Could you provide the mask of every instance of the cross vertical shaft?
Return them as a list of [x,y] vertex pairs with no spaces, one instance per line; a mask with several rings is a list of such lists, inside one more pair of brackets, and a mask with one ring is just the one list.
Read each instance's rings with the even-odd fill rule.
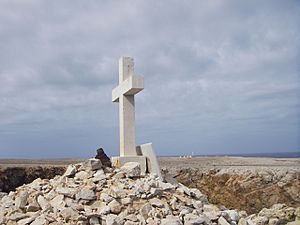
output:
[[120,97],[119,105],[119,109],[120,131],[120,156],[136,155],[135,133],[135,117],[134,100],[134,96],[126,96],[124,95]]
[[112,95],[112,100],[115,102],[119,102],[119,111],[120,133],[120,156],[136,156],[135,129],[135,106],[134,95],[143,89],[143,78],[139,76],[134,75],[134,63],[132,58],[128,57],[122,57],[119,61],[119,86],[113,90]]
[[[134,95],[127,96],[121,95],[119,101],[119,109],[120,131],[120,156],[131,155],[136,155],[135,132],[135,110]],[[122,57],[119,61],[119,82],[120,84],[128,78],[134,75],[134,63],[132,58],[126,57]]]

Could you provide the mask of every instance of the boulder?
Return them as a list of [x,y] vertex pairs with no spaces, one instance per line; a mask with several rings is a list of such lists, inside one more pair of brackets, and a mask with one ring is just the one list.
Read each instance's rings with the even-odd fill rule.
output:
[[92,171],[101,169],[103,165],[102,164],[100,160],[99,159],[91,158],[87,160],[81,165],[80,169],[84,171]]
[[222,217],[219,217],[218,222],[219,225],[231,225],[231,224],[227,222],[227,221],[224,217],[220,216]]
[[120,169],[125,173],[126,177],[132,178],[136,177],[140,177],[141,173],[141,168],[140,163],[136,162],[128,162],[124,164]]
[[40,206],[42,210],[47,211],[45,210],[50,210],[51,208],[51,206],[45,197],[41,195],[40,195],[37,197],[37,201]]
[[16,199],[15,202],[15,206],[20,209],[22,209],[26,206],[27,202],[27,199],[29,195],[27,191],[22,191]]
[[96,195],[94,191],[86,188],[83,189],[76,194],[76,199],[78,200],[82,199],[83,200],[94,200],[96,199]]
[[123,225],[124,222],[123,219],[122,219],[118,216],[113,214],[109,214],[108,216],[107,214],[106,221],[106,225]]
[[62,175],[66,177],[71,177],[75,175],[76,173],[76,167],[73,165],[69,165],[66,170],[64,174]]
[[118,201],[114,199],[115,200],[113,200],[107,205],[110,207],[110,211],[113,213],[117,214],[121,212],[122,208],[122,206]]
[[97,155],[94,157],[97,159],[99,159],[104,167],[112,167],[111,161],[110,159],[105,153],[103,149],[104,148],[100,148],[98,149],[97,150]]

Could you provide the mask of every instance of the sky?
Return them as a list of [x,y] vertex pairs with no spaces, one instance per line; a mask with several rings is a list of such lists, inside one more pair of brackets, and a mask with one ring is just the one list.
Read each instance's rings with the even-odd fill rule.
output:
[[239,154],[263,152],[291,152],[300,151],[300,11],[300,1],[261,0],[237,1],[232,0],[190,1],[169,0],[163,1],[150,1],[128,0],[121,1],[71,0],[0,0],[0,158],[77,158],[94,156],[97,148],[102,147],[109,156],[119,155],[119,137],[118,104],[111,101],[111,92],[118,84],[118,61],[121,56],[134,57],[136,74],[144,76],[146,89],[136,95],[136,143],[140,144],[152,142],[157,155],[224,154]]

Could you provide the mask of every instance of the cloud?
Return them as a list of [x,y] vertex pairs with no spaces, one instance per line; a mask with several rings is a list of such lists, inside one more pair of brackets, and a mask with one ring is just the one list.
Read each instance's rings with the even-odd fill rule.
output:
[[0,157],[89,157],[97,146],[102,145],[112,154],[118,154],[118,105],[111,103],[111,91],[118,83],[118,58],[124,54],[135,57],[136,73],[144,75],[146,89],[136,96],[137,142],[153,141],[160,154],[185,154],[192,151],[199,154],[220,153],[271,151],[299,151],[299,98],[300,82],[299,78],[300,34],[299,26],[300,4],[296,1],[247,1],[193,1],[188,4],[181,1],[148,2],[140,1],[71,1],[40,1],[3,1],[0,6]]

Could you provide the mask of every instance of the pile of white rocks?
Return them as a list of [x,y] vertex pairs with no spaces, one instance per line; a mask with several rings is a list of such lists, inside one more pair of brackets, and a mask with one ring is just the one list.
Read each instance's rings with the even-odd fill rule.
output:
[[275,205],[274,208],[262,210],[259,214],[247,216],[246,212],[228,209],[209,204],[206,197],[197,189],[189,188],[181,184],[172,184],[164,182],[158,177],[152,174],[142,175],[140,165],[134,162],[126,163],[121,169],[103,168],[100,160],[90,159],[83,163],[69,166],[64,175],[48,180],[37,179],[31,183],[20,187],[14,192],[7,194],[0,194],[0,225],[59,225],[63,224],[76,225],[134,225],[143,224],[180,225],[217,224],[224,225],[283,224],[289,221],[297,220],[289,224],[299,224],[300,218],[300,209],[291,208],[284,205]]

